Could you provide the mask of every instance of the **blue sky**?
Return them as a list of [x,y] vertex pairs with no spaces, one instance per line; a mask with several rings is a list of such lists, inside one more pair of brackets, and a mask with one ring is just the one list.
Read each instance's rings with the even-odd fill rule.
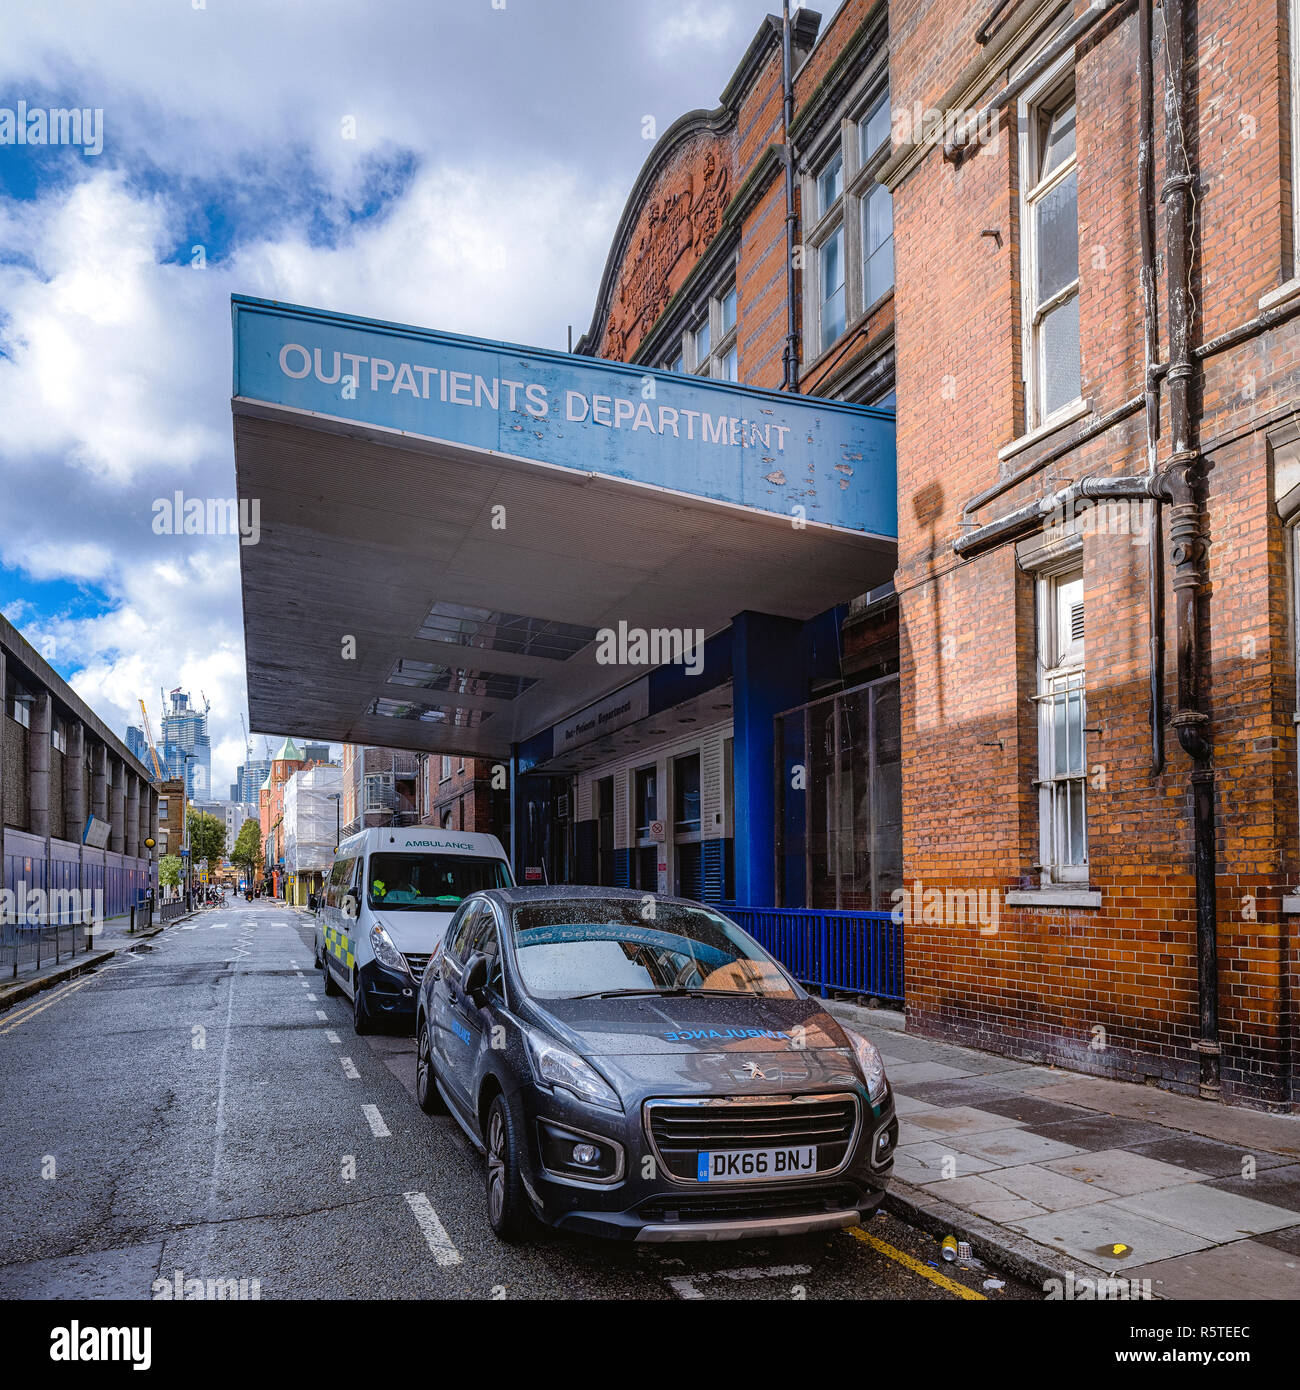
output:
[[0,608],[115,729],[137,720],[136,699],[180,684],[211,697],[215,788],[227,785],[241,756],[245,698],[237,543],[229,537],[157,537],[150,526],[157,497],[234,495],[229,406],[229,295],[236,291],[555,348],[587,327],[609,242],[628,192],[651,146],[642,136],[647,114],[661,131],[687,109],[712,107],[772,0],[348,0],[49,0],[0,11],[0,108],[102,108],[104,151],[0,144],[0,488],[7,520],[0,533]]

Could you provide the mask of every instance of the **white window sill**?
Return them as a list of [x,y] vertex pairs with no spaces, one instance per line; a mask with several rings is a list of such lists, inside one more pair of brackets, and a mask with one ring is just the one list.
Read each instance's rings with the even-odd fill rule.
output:
[[1282,910],[1283,914],[1300,914],[1300,895],[1292,894],[1290,895],[1284,895],[1282,899]]
[[1076,889],[1057,886],[1036,889],[1007,891],[1005,901],[1008,906],[1081,908],[1088,909],[1102,907],[1102,895],[1100,890]]
[[1280,306],[1300,297],[1300,275],[1297,275],[1274,289],[1261,296],[1258,302],[1258,306],[1261,311],[1267,311]]
[[1030,448],[1065,426],[1091,413],[1091,404],[1086,400],[1081,398],[1072,404],[1061,408],[1039,426],[1014,440],[998,451],[998,459],[1003,462]]

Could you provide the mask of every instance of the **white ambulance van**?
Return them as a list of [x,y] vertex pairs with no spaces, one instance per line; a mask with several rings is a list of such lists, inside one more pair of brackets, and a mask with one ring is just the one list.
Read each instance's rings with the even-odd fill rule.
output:
[[463,897],[477,890],[514,885],[504,849],[496,836],[418,826],[366,829],[340,843],[323,894],[316,899],[315,953],[327,996],[342,992],[352,998],[355,1032],[369,1033],[381,1019],[413,1025],[417,991],[425,966]]

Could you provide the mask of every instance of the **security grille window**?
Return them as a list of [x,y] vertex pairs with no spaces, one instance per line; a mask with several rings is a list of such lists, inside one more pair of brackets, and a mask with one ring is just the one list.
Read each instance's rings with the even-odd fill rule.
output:
[[839,123],[835,142],[823,152],[804,188],[806,239],[810,251],[806,261],[808,314],[807,339],[818,355],[831,347],[851,325],[892,290],[894,282],[892,196],[876,179],[890,152],[890,99],[888,85],[881,86],[879,74],[867,79],[869,95]]
[[1036,427],[1079,399],[1081,387],[1079,315],[1078,202],[1073,72],[1021,106],[1023,270],[1026,396],[1029,428]]
[[706,297],[705,306],[689,321],[690,327],[679,336],[674,336],[670,352],[663,364],[668,371],[690,373],[726,380],[738,381],[737,336],[737,293],[734,281],[734,271],[728,270],[728,276]]
[[61,719],[55,717],[52,723],[50,739],[52,747],[58,751],[67,754],[67,744],[66,727]]
[[1039,578],[1038,690],[1039,738],[1040,866],[1045,883],[1086,881],[1088,874],[1086,807],[1084,616],[1082,570],[1076,569]]

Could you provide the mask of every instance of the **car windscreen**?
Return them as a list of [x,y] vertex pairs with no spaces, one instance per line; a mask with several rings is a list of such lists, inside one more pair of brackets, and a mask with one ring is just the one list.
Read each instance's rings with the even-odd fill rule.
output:
[[793,997],[795,992],[783,970],[738,925],[710,909],[643,899],[571,899],[518,905],[511,916],[515,961],[525,990],[538,999],[688,992]]
[[485,858],[439,854],[388,852],[371,856],[367,889],[370,908],[388,911],[451,911],[467,895],[478,890],[509,886],[508,872],[503,861]]

